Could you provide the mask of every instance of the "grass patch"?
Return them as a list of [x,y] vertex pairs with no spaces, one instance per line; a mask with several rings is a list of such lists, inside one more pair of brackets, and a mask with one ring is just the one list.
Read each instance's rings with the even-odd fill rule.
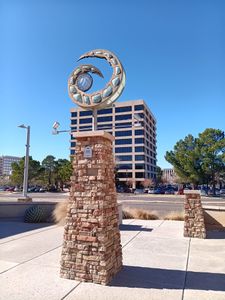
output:
[[126,208],[123,211],[123,219],[134,219],[151,220],[155,220],[159,219],[158,215],[155,212],[147,210],[140,209],[136,209]]
[[64,225],[65,223],[66,215],[67,213],[68,201],[63,201],[65,202],[61,202],[57,203],[55,208],[52,214],[53,218],[54,221],[60,225]]
[[184,213],[179,211],[173,211],[169,213],[164,217],[164,220],[169,220],[180,221],[184,221]]

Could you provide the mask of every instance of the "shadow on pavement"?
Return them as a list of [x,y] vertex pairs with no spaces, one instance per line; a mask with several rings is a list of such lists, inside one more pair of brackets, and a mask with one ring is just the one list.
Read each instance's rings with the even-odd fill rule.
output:
[[146,231],[150,232],[153,230],[150,228],[146,228],[140,225],[125,224],[121,224],[119,227],[120,230],[123,231]]
[[162,288],[171,289],[183,289],[206,290],[221,291],[225,291],[225,274],[202,272],[196,272],[188,271],[186,276],[186,271],[151,268],[142,267],[134,266],[123,266],[123,268],[115,277],[111,282],[110,286],[126,287],[135,288],[151,288],[164,289]]
[[26,223],[19,221],[0,221],[0,239],[15,235],[29,231],[46,227],[54,225],[51,223]]
[[225,239],[225,227],[224,230],[220,231],[207,231],[207,239]]

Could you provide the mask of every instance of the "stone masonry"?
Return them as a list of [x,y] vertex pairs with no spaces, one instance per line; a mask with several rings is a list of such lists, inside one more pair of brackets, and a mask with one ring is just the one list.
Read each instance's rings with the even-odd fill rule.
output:
[[184,206],[185,210],[184,221],[184,237],[206,238],[206,232],[204,218],[204,214],[201,202],[201,197],[199,191],[188,191],[185,195],[185,201]]
[[[114,162],[112,148],[112,142],[114,138],[110,134],[103,131],[95,131],[91,132],[79,132],[75,134],[77,140],[73,165],[73,175],[71,179],[71,186],[69,202],[64,231],[64,239],[61,260],[61,265],[60,276],[64,278],[88,282],[103,284],[108,284],[112,278],[122,267],[122,250],[120,240],[118,208],[114,177]],[[92,150],[91,157],[84,158],[87,147]]]

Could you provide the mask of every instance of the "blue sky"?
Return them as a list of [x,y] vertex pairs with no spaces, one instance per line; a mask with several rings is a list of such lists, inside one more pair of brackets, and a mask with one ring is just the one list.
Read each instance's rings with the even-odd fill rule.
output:
[[[108,49],[116,53],[122,62],[126,71],[127,81],[125,89],[119,101],[144,99],[157,119],[157,130],[158,166],[169,167],[164,158],[166,150],[172,150],[176,142],[190,133],[196,136],[206,128],[214,128],[225,129],[225,0],[174,0],[110,1],[98,0],[72,1],[42,0],[36,1],[14,0],[0,0],[0,99],[1,103],[0,126],[0,155],[25,156],[25,131],[16,127],[22,123],[31,125],[31,147],[30,152],[34,159],[41,161],[50,153],[57,158],[69,158],[69,134],[63,134],[56,136],[51,135],[51,128],[54,121],[59,120],[62,130],[70,127],[70,110],[74,105],[67,94],[67,80],[69,75],[78,64],[76,61],[80,55],[87,51],[98,48]],[[110,69],[105,61],[87,60],[101,69],[105,76],[103,81],[97,81],[96,87],[103,86],[110,76]]]

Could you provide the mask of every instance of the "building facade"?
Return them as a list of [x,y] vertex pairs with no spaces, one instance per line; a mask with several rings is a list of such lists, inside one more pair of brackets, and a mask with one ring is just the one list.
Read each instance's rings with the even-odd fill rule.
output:
[[0,159],[0,176],[10,176],[12,172],[12,169],[11,164],[14,162],[18,162],[22,159],[20,157],[10,156],[1,156]]
[[176,181],[177,177],[173,168],[167,168],[163,169],[162,177],[164,182],[167,183],[172,184],[176,183]]
[[[98,110],[97,115],[97,130],[104,130],[112,134],[115,138],[113,147],[115,156],[115,160],[117,168],[117,177],[122,184],[132,185],[134,189],[141,186],[141,182],[147,179],[155,179],[156,175],[156,119],[146,104],[143,100],[134,100],[136,101],[117,102],[111,107]],[[92,131],[92,111],[85,111],[78,107],[78,108],[71,108],[71,131]],[[71,145],[70,152],[71,156],[75,155],[76,140],[71,135]]]

